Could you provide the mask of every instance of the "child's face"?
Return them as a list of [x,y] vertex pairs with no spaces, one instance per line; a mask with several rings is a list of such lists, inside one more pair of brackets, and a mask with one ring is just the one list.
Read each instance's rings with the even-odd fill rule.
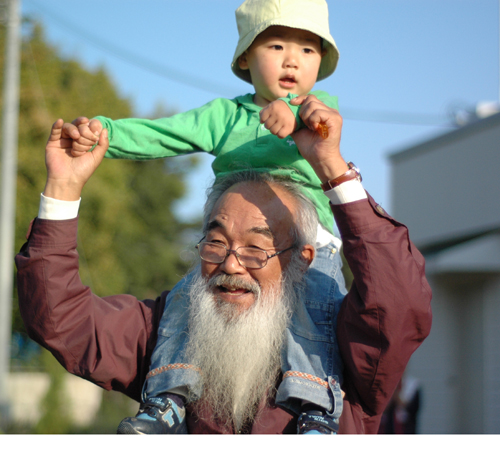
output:
[[285,97],[290,93],[301,95],[308,94],[316,82],[322,56],[321,43],[320,37],[308,31],[279,26],[272,26],[260,34],[254,41],[250,47],[239,59],[240,69],[249,70],[256,93],[254,101],[257,105],[264,107],[278,98]]

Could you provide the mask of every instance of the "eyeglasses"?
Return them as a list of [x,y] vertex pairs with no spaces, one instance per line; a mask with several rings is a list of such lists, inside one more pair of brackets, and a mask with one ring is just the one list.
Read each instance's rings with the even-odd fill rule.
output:
[[223,244],[202,241],[195,246],[199,253],[201,259],[207,262],[217,264],[223,263],[228,256],[233,253],[237,259],[240,265],[248,269],[261,269],[267,265],[268,260],[289,250],[296,247],[296,244],[270,255],[266,251],[262,249],[251,247],[239,247],[235,250],[227,249]]

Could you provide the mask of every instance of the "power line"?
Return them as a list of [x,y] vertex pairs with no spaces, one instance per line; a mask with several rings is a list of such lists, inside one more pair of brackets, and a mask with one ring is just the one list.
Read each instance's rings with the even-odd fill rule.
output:
[[371,122],[410,125],[433,126],[447,128],[456,128],[456,125],[449,122],[445,122],[442,115],[434,114],[422,114],[405,112],[383,111],[372,111],[343,108],[341,110],[342,117],[349,120]]
[[[96,37],[49,9],[35,1],[29,0],[30,3],[45,14],[46,20],[52,21],[56,25],[85,40],[90,44],[103,50],[107,53],[116,57],[127,63],[165,78],[182,84],[220,96],[226,97],[230,96],[228,92],[237,93],[237,89],[198,77],[148,59],[128,51],[108,41]],[[389,111],[371,111],[342,108],[341,113],[344,119],[356,121],[408,125],[434,126],[446,128],[452,128],[457,127],[447,121],[442,115],[409,113]]]
[[[108,41],[96,37],[74,24],[63,18],[47,8],[40,6],[37,2],[29,1],[46,15],[46,19],[51,20],[59,26],[67,30],[72,34],[81,38],[87,41],[91,44],[120,59],[141,69],[151,72],[160,76],[188,86],[221,96],[227,96],[230,87],[211,81],[206,80],[178,70],[168,66],[163,65],[134,53],[128,51]],[[237,91],[236,88],[232,91]]]

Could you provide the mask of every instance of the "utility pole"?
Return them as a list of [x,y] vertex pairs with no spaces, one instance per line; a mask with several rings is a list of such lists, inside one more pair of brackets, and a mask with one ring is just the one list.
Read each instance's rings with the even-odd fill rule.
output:
[[4,0],[4,7],[5,15],[3,19],[6,32],[5,38],[6,42],[4,65],[2,136],[1,182],[0,191],[0,423],[3,427],[10,421],[10,403],[7,388],[10,358],[11,321],[13,286],[13,267],[15,227],[15,210],[17,175],[17,148],[19,103],[20,55],[20,6],[21,0]]

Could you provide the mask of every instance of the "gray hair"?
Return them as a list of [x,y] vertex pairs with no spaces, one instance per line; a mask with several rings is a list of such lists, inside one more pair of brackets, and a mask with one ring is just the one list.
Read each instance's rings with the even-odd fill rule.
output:
[[217,202],[220,198],[228,189],[237,184],[251,182],[271,186],[276,186],[280,188],[290,195],[296,201],[295,222],[290,233],[292,238],[296,245],[300,248],[307,244],[315,246],[317,234],[317,228],[319,221],[316,209],[310,199],[305,196],[300,185],[287,177],[248,169],[231,173],[217,179],[213,186],[207,190],[207,200],[204,207],[203,232],[206,234],[211,214]]

